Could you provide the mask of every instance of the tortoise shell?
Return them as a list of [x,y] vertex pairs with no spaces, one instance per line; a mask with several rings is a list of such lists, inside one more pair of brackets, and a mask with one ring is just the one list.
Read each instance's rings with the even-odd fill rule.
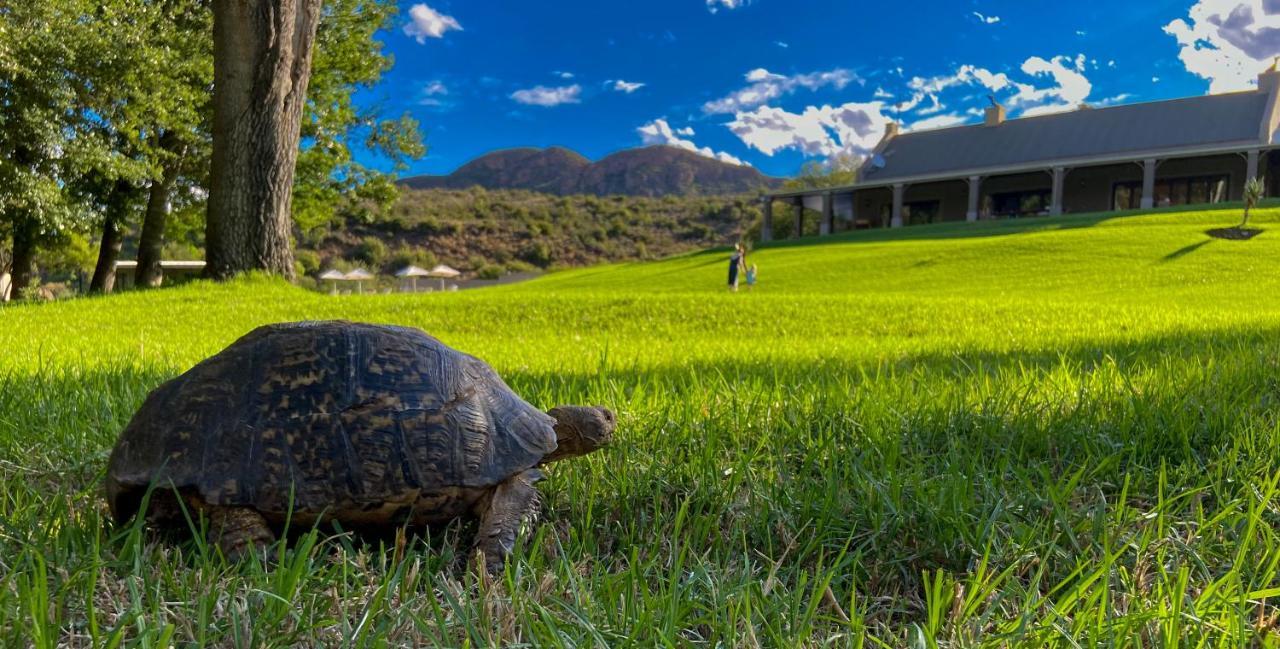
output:
[[136,513],[142,495],[151,484],[190,494],[211,505],[252,507],[263,513],[325,513],[341,520],[345,511],[377,512],[386,503],[422,503],[422,494],[477,493],[537,464],[557,446],[551,417],[519,398],[485,362],[450,348],[419,329],[330,321],[268,325],[257,329],[152,392],[121,435],[111,455],[107,475],[107,496],[113,515],[123,521]]

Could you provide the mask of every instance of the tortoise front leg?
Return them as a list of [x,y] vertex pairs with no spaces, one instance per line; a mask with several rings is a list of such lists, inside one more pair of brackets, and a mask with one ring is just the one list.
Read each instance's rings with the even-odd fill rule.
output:
[[522,520],[534,513],[536,507],[538,494],[535,483],[544,477],[540,470],[530,469],[509,478],[495,487],[490,495],[477,504],[476,514],[481,518],[475,541],[475,548],[480,550],[484,556],[486,569],[491,575],[502,572],[506,557],[513,551]]
[[261,514],[252,508],[240,507],[206,506],[205,511],[210,518],[209,541],[219,547],[228,560],[237,561],[252,553],[257,553],[262,556],[267,547],[275,540],[275,536]]

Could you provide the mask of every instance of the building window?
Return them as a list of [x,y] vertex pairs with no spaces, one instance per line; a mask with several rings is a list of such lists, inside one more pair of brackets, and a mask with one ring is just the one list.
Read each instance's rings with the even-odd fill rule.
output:
[[[1159,180],[1155,185],[1153,199],[1154,205],[1158,207],[1178,205],[1220,203],[1227,200],[1227,191],[1228,177],[1224,175],[1213,175]],[[1140,209],[1142,194],[1142,181],[1116,183],[1113,187],[1113,198],[1112,205],[1114,210]]]
[[[940,200],[930,200],[928,201],[921,201],[903,202],[903,224],[920,224],[941,222]],[[892,205],[888,204],[881,204],[881,217],[884,223],[889,223],[891,216]]]
[[1051,190],[1030,190],[1026,191],[997,193],[986,197],[985,211],[994,216],[1017,216],[1034,215],[1048,212],[1052,201]]

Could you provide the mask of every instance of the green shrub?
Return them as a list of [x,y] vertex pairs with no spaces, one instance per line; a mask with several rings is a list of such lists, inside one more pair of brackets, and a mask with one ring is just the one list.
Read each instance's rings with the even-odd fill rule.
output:
[[295,272],[299,277],[313,275],[320,271],[322,262],[320,254],[316,251],[305,249],[297,249],[295,252]]
[[486,264],[477,269],[476,276],[480,279],[492,280],[500,278],[504,273],[504,269],[501,265],[493,264]]
[[536,266],[545,268],[551,264],[554,260],[554,254],[550,246],[544,241],[531,241],[521,252],[520,257],[526,261]]
[[388,265],[395,270],[411,265],[415,265],[425,269],[429,269],[438,263],[435,254],[423,248],[417,248],[402,244],[392,251],[388,260]]
[[381,267],[388,256],[388,252],[386,244],[379,238],[375,236],[366,236],[361,241],[354,251],[353,256],[357,259],[361,260],[374,267]]

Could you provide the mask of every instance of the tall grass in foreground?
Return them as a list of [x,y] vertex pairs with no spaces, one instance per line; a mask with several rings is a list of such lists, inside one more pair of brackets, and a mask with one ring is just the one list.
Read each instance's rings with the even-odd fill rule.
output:
[[[257,280],[0,312],[0,417],[0,637],[15,645],[215,646],[652,646],[1275,646],[1280,592],[1280,378],[1280,309],[1266,245],[1160,259],[1198,241],[1205,224],[1229,218],[1212,212],[1067,228],[1074,220],[1035,222],[993,238],[863,241],[756,253],[777,273],[768,292],[731,296],[692,283],[721,273],[696,255],[651,265],[584,271],[532,285],[466,295],[332,299]],[[542,520],[529,529],[505,575],[491,581],[455,570],[470,530],[458,524],[384,546],[312,529],[280,549],[277,565],[228,564],[200,542],[108,522],[99,484],[109,446],[148,390],[261,322],[339,316],[416,325],[493,362],[514,389],[535,404],[604,403],[621,414],[616,447],[549,470]],[[1045,266],[1045,260],[1070,257],[1060,238],[1087,235],[1086,261]],[[983,254],[1027,282],[973,277]],[[915,276],[891,269],[920,262],[938,284],[921,289]],[[1219,265],[1222,276],[1258,275],[1244,286],[1203,275]],[[826,274],[821,292],[803,271],[805,259]]]

